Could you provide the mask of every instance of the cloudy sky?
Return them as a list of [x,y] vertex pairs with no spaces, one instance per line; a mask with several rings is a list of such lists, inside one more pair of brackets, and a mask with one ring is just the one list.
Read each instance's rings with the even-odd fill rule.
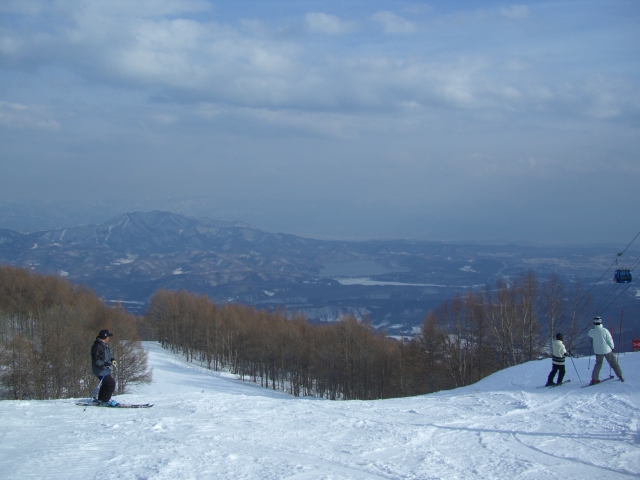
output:
[[416,238],[432,240],[609,243],[628,244],[640,226],[640,2],[608,0],[447,2],[269,0],[214,1],[196,0],[3,0],[0,4],[0,202],[94,207],[108,205],[114,213],[161,208],[218,219],[246,221],[264,229],[320,238]]

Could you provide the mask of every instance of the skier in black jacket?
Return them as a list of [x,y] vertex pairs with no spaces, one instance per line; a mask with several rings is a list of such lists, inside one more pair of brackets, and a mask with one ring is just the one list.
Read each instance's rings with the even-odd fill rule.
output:
[[112,355],[108,344],[109,338],[114,335],[107,330],[101,330],[91,348],[92,370],[93,374],[103,380],[98,395],[98,401],[104,406],[117,407],[118,403],[111,398],[115,390],[116,383],[111,374],[111,368],[116,366],[116,362]]

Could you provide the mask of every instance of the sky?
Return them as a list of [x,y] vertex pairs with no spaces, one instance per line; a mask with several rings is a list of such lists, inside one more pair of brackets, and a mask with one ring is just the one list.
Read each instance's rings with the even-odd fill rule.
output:
[[[579,386],[589,378],[588,357],[575,359],[576,369],[568,364],[565,378],[572,382],[553,388],[541,388],[552,366],[549,358],[502,370],[468,387],[421,396],[377,401],[331,401],[310,397],[298,398],[242,381],[227,373],[208,371],[162,350],[158,343],[146,343],[154,382],[113,398],[121,402],[155,404],[149,409],[123,409],[76,406],[73,399],[42,401],[0,401],[0,462],[3,479],[45,478],[50,479],[88,478],[113,479],[261,479],[332,480],[467,479],[621,479],[638,478],[640,472],[639,437],[640,409],[640,353],[629,353],[619,356],[626,382],[614,380],[584,389]],[[609,372],[603,367],[601,379]]]
[[452,241],[628,244],[638,231],[640,164],[640,4],[635,0],[435,2],[286,0],[222,2],[201,0],[78,1],[74,0],[5,0],[0,3],[0,203],[42,205],[96,216],[95,221],[129,211],[159,209],[222,220],[247,222],[265,230],[325,239],[401,238]]

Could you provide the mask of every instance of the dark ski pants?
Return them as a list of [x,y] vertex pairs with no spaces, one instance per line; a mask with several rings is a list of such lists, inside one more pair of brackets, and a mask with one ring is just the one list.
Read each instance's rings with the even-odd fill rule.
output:
[[113,377],[109,374],[104,376],[98,395],[98,399],[107,403],[111,398],[115,390],[116,383]]
[[616,374],[618,378],[622,378],[622,372],[613,352],[610,352],[604,355],[598,354],[595,355],[596,359],[594,367],[592,374],[592,380],[599,380],[599,376],[603,361],[606,358],[607,361]]
[[549,384],[553,383],[553,379],[557,371],[558,372],[559,372],[557,384],[561,384],[563,380],[565,373],[565,365],[558,365],[554,363],[552,367],[552,371],[550,373],[548,377],[547,384]]

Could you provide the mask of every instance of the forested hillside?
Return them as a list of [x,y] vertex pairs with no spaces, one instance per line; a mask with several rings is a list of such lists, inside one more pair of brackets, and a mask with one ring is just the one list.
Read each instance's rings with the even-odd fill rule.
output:
[[569,349],[579,348],[584,326],[584,313],[588,300],[577,283],[567,289],[555,275],[540,283],[532,272],[454,297],[428,313],[413,337],[394,338],[351,315],[345,315],[336,323],[319,325],[309,322],[303,315],[280,310],[267,311],[236,303],[219,304],[206,296],[180,291],[158,290],[152,298],[145,318],[136,318],[120,308],[108,307],[93,292],[57,276],[45,276],[20,268],[0,267],[0,393],[4,399],[41,399],[86,396],[97,383],[90,371],[89,348],[98,331],[104,327],[115,332],[111,345],[120,367],[117,371],[118,393],[124,393],[129,385],[149,380],[146,357],[140,345],[138,331],[147,339],[158,339],[164,347],[215,370],[227,370],[245,380],[298,396],[315,396],[333,399],[377,399],[416,395],[471,384],[498,370],[545,356],[553,332],[562,330]]
[[419,332],[412,338],[395,339],[387,336],[384,330],[376,331],[366,320],[358,322],[353,315],[343,316],[337,323],[318,325],[311,324],[302,315],[276,311],[270,312],[236,304],[217,304],[206,296],[161,290],[152,297],[146,319],[150,337],[159,340],[164,348],[183,353],[187,360],[200,362],[214,370],[227,369],[245,380],[300,396],[312,395],[333,399],[377,399],[421,394],[471,384],[498,370],[544,356],[551,339],[550,333],[562,328],[569,347],[577,346],[582,332],[582,316],[587,300],[577,283],[567,290],[556,276],[551,276],[541,288],[533,273],[529,272],[508,283],[501,280],[494,285],[447,301],[426,316]]

